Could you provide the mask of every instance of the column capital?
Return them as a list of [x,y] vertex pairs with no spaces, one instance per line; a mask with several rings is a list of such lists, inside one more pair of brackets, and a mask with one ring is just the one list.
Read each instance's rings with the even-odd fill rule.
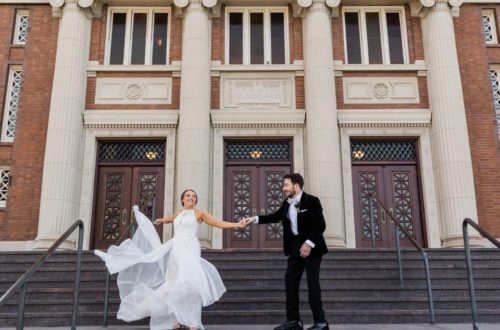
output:
[[341,0],[297,0],[292,3],[294,14],[294,16],[298,17],[300,16],[304,16],[307,9],[330,9],[332,16],[338,17],[339,13],[339,7]]
[[200,9],[204,7],[209,10],[210,16],[220,16],[221,6],[221,1],[215,0],[174,0],[175,12],[176,16],[182,16],[182,10],[188,7],[196,7]]
[[49,2],[52,7],[53,17],[61,17],[63,8],[66,6],[74,8],[79,8],[85,11],[85,13],[89,19],[96,17],[101,17],[102,13],[103,4],[95,0],[49,0]]
[[451,13],[453,17],[459,17],[459,7],[463,4],[464,0],[419,0],[410,2],[410,8],[412,16],[420,17],[424,17],[431,11],[449,11],[451,7]]

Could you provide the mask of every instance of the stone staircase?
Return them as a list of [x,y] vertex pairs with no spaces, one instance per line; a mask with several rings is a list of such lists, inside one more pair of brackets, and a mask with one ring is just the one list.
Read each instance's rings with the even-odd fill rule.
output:
[[[329,322],[335,324],[382,324],[429,323],[427,295],[423,265],[420,253],[403,250],[404,286],[399,284],[395,250],[335,250],[326,255],[322,264],[321,276],[324,307]],[[256,250],[214,251],[203,251],[203,256],[217,267],[228,290],[220,301],[203,310],[204,324],[277,324],[285,320],[285,309],[284,276],[286,260],[281,251],[271,250]],[[50,257],[28,284],[25,325],[30,326],[64,326],[70,324],[74,281],[75,253],[61,252]],[[434,302],[437,323],[471,323],[467,278],[463,249],[437,249],[429,250]],[[500,250],[480,249],[472,251],[479,319],[481,323],[500,323]],[[85,252],[83,257],[79,315],[79,325],[102,325],[103,313],[105,274],[104,264],[90,252]],[[37,252],[0,252],[0,294],[4,293],[41,254]],[[16,294],[7,304],[0,308],[0,327],[16,325],[18,298]],[[119,302],[118,292],[113,278],[111,290],[109,324],[124,324],[115,318]],[[311,315],[307,302],[306,282],[304,278],[301,295],[301,309],[305,323],[311,323]],[[147,324],[147,319],[136,324]]]

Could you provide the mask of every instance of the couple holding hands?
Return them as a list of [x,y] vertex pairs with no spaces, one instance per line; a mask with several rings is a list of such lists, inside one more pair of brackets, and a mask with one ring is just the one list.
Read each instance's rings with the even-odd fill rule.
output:
[[130,322],[150,316],[150,329],[204,329],[201,320],[202,307],[207,306],[219,300],[226,290],[217,269],[210,263],[201,257],[201,249],[197,236],[199,227],[202,222],[215,227],[225,229],[244,228],[251,223],[264,224],[283,222],[284,252],[288,259],[285,277],[287,321],[273,329],[278,330],[303,330],[303,325],[299,313],[299,291],[300,281],[305,270],[307,278],[309,304],[312,311],[314,323],[308,330],[329,330],[322,306],[319,276],[321,260],[327,249],[323,234],[325,226],[321,203],[318,198],[303,191],[304,180],[299,173],[284,175],[283,191],[288,198],[277,211],[272,214],[243,219],[238,222],[228,222],[217,219],[207,212],[196,208],[197,198],[196,192],[190,189],[184,191],[181,196],[182,209],[172,215],[153,221],[156,225],[173,223],[174,235],[172,239],[162,244],[151,221],[134,206],[138,228],[133,238],[125,241],[119,246],[111,246],[106,253],[96,250],[95,254],[102,258],[111,274],[118,273],[117,283],[119,288],[121,301],[117,318]]

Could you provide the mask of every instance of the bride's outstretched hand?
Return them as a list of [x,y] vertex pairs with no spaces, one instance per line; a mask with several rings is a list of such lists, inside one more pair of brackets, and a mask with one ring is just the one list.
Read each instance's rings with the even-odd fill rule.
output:
[[160,219],[156,219],[154,222],[155,225],[159,225],[164,222],[162,220],[164,219],[158,218]]
[[237,228],[243,229],[244,228],[247,226],[246,219],[244,219],[240,220],[237,224]]

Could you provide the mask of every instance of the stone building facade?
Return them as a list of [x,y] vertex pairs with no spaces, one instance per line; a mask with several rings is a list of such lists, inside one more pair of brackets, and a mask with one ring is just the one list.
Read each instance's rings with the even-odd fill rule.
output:
[[[461,221],[468,216],[495,235],[500,237],[500,50],[497,26],[500,2],[451,0],[391,1],[321,0],[3,0],[0,4],[0,103],[3,107],[0,158],[0,250],[47,249],[76,218],[85,221],[85,247],[89,249],[109,247],[132,223],[131,205],[137,204],[150,218],[179,209],[179,195],[186,187],[198,192],[199,206],[226,220],[274,211],[282,202],[281,182],[285,172],[303,172],[307,191],[321,198],[327,223],[325,237],[330,248],[361,248],[371,246],[372,229],[369,219],[372,212],[377,247],[394,247],[394,226],[377,201],[383,204],[423,246],[433,248],[462,246]],[[282,228],[277,224],[225,232],[203,225],[199,235],[204,248],[279,248]],[[171,226],[158,229],[164,241],[173,235]],[[75,242],[69,239],[63,247],[72,249]],[[476,235],[474,244],[484,244]]]

